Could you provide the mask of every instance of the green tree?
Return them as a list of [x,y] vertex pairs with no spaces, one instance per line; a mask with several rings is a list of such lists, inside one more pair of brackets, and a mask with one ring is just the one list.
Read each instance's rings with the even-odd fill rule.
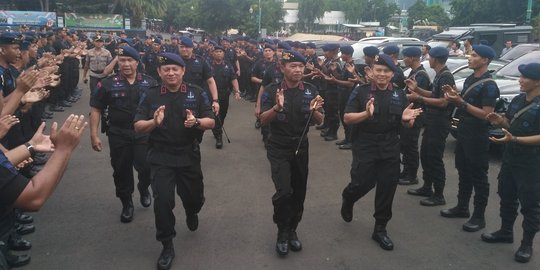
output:
[[[451,4],[451,12],[453,16],[452,25],[468,25],[474,23],[510,23],[525,24],[527,1],[489,0],[478,0],[474,1],[466,0],[454,0]],[[533,0],[533,14],[537,14],[540,10],[540,0]]]
[[344,10],[346,19],[351,23],[363,22],[370,21],[379,21],[382,27],[383,26],[387,25],[389,21],[392,16],[400,11],[399,7],[394,3],[388,3],[384,0],[345,0],[345,6],[348,7]]
[[299,24],[301,28],[308,32],[312,32],[314,27],[314,23],[316,19],[320,18],[324,15],[325,9],[325,0],[298,0],[299,5],[298,12]]
[[448,15],[443,8],[439,5],[433,5],[428,7],[423,0],[418,0],[415,4],[408,9],[408,13],[409,19],[408,21],[410,30],[414,24],[418,22],[428,22],[431,24],[436,24],[440,26],[448,26],[450,23],[450,19]]

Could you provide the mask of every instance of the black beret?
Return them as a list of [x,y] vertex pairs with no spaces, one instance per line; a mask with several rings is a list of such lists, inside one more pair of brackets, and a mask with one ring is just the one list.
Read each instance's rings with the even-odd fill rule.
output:
[[19,44],[19,45],[22,43],[23,39],[23,37],[14,33],[9,32],[5,32],[0,34],[0,45]]
[[312,42],[308,42],[310,43],[307,43],[307,47],[309,48],[316,49],[316,44]]
[[364,55],[370,57],[375,57],[373,56],[379,55],[380,52],[378,48],[374,46],[370,46],[363,48]]
[[39,38],[47,38],[47,33],[39,32],[41,33],[38,33]]
[[446,47],[438,46],[430,49],[429,52],[430,57],[443,59],[447,59],[449,56],[449,52],[447,48]]
[[277,48],[279,49],[290,50],[292,49],[289,44],[288,44],[285,42],[278,42],[278,46]]
[[284,62],[301,62],[305,64],[306,64],[306,59],[303,55],[296,51],[290,50],[285,50],[282,54],[281,60]]
[[[189,48],[193,48],[194,46],[192,39],[188,38],[190,37],[183,36],[181,38],[180,36],[179,44]],[[215,46],[218,44],[214,45]]]
[[408,57],[420,57],[422,52],[421,53],[421,49],[418,47],[411,46],[404,49],[402,51],[403,56]]
[[291,46],[294,48],[298,48],[300,46],[301,42],[297,41],[293,41]]
[[397,71],[397,67],[394,63],[393,59],[389,56],[386,54],[381,54],[375,57],[375,62],[374,64],[378,65],[382,65],[386,66],[395,73]]
[[540,63],[530,63],[528,64],[522,64],[518,66],[518,69],[520,73],[521,73],[523,77],[528,78],[534,80],[540,80]]
[[225,51],[223,47],[218,45],[216,46],[214,46],[214,51],[217,50]]
[[354,52],[354,48],[352,46],[348,45],[346,46],[344,46],[340,48],[341,53],[343,54],[352,55]]
[[330,43],[328,44],[324,44],[326,45],[322,46],[322,50],[325,51],[334,51],[338,49],[339,49],[339,45],[334,43]]
[[176,65],[180,66],[185,67],[185,63],[182,58],[178,55],[173,53],[163,53],[158,56],[159,64],[159,66],[168,65]]
[[258,42],[254,39],[249,39],[248,43],[249,42],[251,44],[252,44],[256,45],[257,43]]
[[120,56],[125,56],[130,57],[137,61],[141,60],[140,59],[140,57],[139,52],[132,47],[130,46],[121,46],[118,48],[118,52],[117,55]]
[[473,45],[472,47],[475,52],[480,56],[484,58],[492,59],[494,58],[496,54],[494,50],[490,47],[486,45]]
[[161,39],[159,38],[154,38],[153,41],[153,43],[160,44],[161,46]]
[[389,45],[383,48],[383,53],[386,54],[390,55],[391,54],[398,54],[400,50],[398,46],[396,45]]
[[132,46],[132,43],[130,38],[120,38],[119,43],[126,43],[131,46]]

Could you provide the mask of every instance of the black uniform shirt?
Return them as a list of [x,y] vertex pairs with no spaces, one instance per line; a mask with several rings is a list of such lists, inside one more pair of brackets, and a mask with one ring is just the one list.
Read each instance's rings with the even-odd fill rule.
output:
[[212,65],[212,73],[214,74],[214,78],[216,82],[217,88],[219,92],[224,92],[231,89],[232,85],[232,81],[237,78],[235,71],[231,64],[227,62],[224,62],[220,64],[214,63]]
[[229,48],[224,50],[226,51],[224,52],[225,56],[225,60],[232,64],[236,73],[236,66],[237,56],[236,52],[234,48]]
[[272,108],[275,104],[275,99],[276,93],[279,88],[283,89],[284,93],[284,104],[283,111],[278,113],[278,114],[274,121],[270,122],[271,135],[299,138],[302,136],[302,133],[310,114],[310,101],[318,95],[316,87],[308,83],[302,83],[296,88],[288,88],[284,81],[280,83],[273,83],[265,87],[264,93],[261,97],[261,111],[266,111]]
[[183,77],[183,80],[188,83],[191,83],[199,87],[203,88],[207,85],[206,82],[209,78],[213,77],[212,69],[207,61],[201,57],[193,54],[191,58],[187,59],[183,58],[185,65],[185,73]]
[[157,83],[154,79],[147,75],[138,73],[135,82],[131,85],[121,74],[112,76],[105,79],[98,83],[98,88],[95,93],[91,98],[89,106],[102,110],[102,111],[108,108],[108,114],[110,125],[122,128],[132,128],[133,121],[139,104],[141,99],[151,87],[156,87]]
[[[444,92],[442,88],[445,85],[454,86],[455,84],[454,77],[446,65],[434,78],[431,90],[433,99],[434,98],[443,98],[444,96]],[[425,107],[430,109],[426,112],[430,114],[430,110],[441,111],[448,111],[446,110],[448,109],[435,106],[425,105],[427,106]],[[424,88],[423,89],[427,90],[430,88]]]
[[[526,95],[527,94],[523,93],[513,98],[505,114],[505,116],[509,122],[512,121],[509,130],[510,133],[515,136],[531,136],[540,134],[540,96],[538,96],[531,101],[526,101]],[[514,119],[515,114],[524,108],[530,105],[532,103],[536,104],[530,108],[525,112],[521,114],[518,118]]]
[[0,239],[12,230],[14,224],[13,215],[13,205],[28,184],[30,180],[21,175],[10,162],[4,154],[0,152]]
[[145,72],[156,79],[157,79],[158,74],[157,69],[159,65],[158,56],[160,52],[149,51],[147,52],[146,52],[143,58],[143,62],[145,66]]
[[283,74],[281,71],[280,66],[278,62],[272,62],[271,64],[266,66],[264,73],[262,84],[264,86],[266,86],[273,83],[281,83],[283,79]]
[[358,124],[357,125],[358,130],[365,133],[372,133],[379,134],[392,132],[396,132],[400,126],[402,113],[404,109],[408,106],[408,101],[404,92],[400,89],[396,89],[390,83],[388,89],[384,90],[377,90],[375,83],[361,85],[355,88],[350,95],[348,103],[345,109],[345,113],[353,113],[364,112],[366,109],[366,104],[370,98],[374,98],[374,106],[375,108],[373,117]]
[[[429,76],[426,71],[422,64],[417,69],[413,70],[409,73],[408,79],[414,77],[415,81],[417,82],[417,86],[422,89],[429,90],[431,90],[431,84]],[[414,108],[418,108],[423,107],[419,105],[421,104],[415,104]]]
[[186,109],[191,110],[196,118],[212,118],[214,117],[208,96],[202,88],[189,83],[183,83],[178,92],[170,92],[163,86],[150,88],[142,99],[137,111],[134,121],[153,119],[154,112],[161,106],[165,104],[165,116],[162,126],[155,128],[150,134],[150,146],[159,147],[166,147],[172,151],[176,148],[183,147],[193,144],[198,135],[201,131],[195,128],[187,128],[183,125],[186,118]]
[[[497,84],[493,81],[487,81],[469,90],[469,91],[464,99],[468,103],[474,106],[479,108],[488,107],[495,107],[497,99],[498,99],[500,94]],[[488,71],[478,78],[474,77],[474,74],[471,75],[465,80],[461,94],[463,96],[465,90],[470,86],[476,82],[487,78],[491,78],[491,75]],[[466,111],[460,108],[457,113],[461,116],[474,117]]]

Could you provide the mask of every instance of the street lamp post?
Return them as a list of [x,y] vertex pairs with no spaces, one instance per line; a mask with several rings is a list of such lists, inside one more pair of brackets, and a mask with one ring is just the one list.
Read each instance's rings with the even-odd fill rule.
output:
[[259,37],[260,37],[262,33],[261,32],[261,25],[262,13],[261,0],[259,0],[259,4],[258,9],[259,7],[258,25],[258,31]]
[[530,25],[531,21],[532,5],[532,0],[528,0],[528,2],[526,14],[526,23]]

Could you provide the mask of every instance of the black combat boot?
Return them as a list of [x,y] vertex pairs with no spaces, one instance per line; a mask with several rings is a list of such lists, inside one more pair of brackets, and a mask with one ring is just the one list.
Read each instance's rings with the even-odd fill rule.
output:
[[410,189],[406,192],[411,195],[418,196],[429,197],[433,195],[433,191],[431,187],[432,186],[429,186],[425,185],[417,189]]
[[172,262],[175,256],[175,253],[173,244],[172,240],[162,241],[163,249],[158,259],[157,266],[158,270],[167,270],[171,268]]
[[222,135],[217,135],[216,138],[216,143],[215,147],[218,149],[221,149],[223,146],[223,142]]
[[526,231],[526,229],[523,233],[523,239],[521,242],[521,244],[514,257],[515,261],[522,263],[526,263],[529,262],[532,256],[533,249],[532,248],[533,240],[536,234],[536,232],[532,231]]
[[469,232],[475,232],[480,230],[481,229],[485,228],[485,224],[486,225],[484,216],[485,208],[475,208],[475,209],[471,218],[464,224],[463,225],[463,230]]
[[351,202],[344,197],[342,197],[342,201],[341,214],[342,217],[345,222],[351,222],[353,218],[353,212],[354,202]]
[[140,202],[142,206],[146,208],[150,206],[152,201],[151,198],[150,192],[149,192],[148,188],[142,188],[140,184],[141,184],[140,182],[137,186],[140,194]]
[[296,231],[298,224],[298,222],[292,222],[289,234],[289,239],[288,243],[290,248],[290,250],[297,252],[295,251],[300,251],[302,248],[302,244],[300,240],[298,238]]
[[449,209],[441,210],[440,212],[441,216],[448,218],[466,218],[470,217],[470,213],[467,206],[463,206],[462,204],[458,203],[459,204],[455,207]]
[[394,246],[392,240],[388,237],[385,225],[375,225],[375,227],[374,231],[372,235],[372,239],[379,243],[380,247],[385,250],[393,250]]
[[122,205],[122,207],[123,205],[121,214],[120,219],[122,223],[128,223],[132,221],[133,220],[134,212],[134,207],[133,202],[131,196],[129,197],[121,198]]
[[289,244],[288,242],[289,238],[290,228],[288,225],[282,224],[278,224],[278,231],[276,245],[276,252],[281,256],[285,256],[288,254],[289,250]]

